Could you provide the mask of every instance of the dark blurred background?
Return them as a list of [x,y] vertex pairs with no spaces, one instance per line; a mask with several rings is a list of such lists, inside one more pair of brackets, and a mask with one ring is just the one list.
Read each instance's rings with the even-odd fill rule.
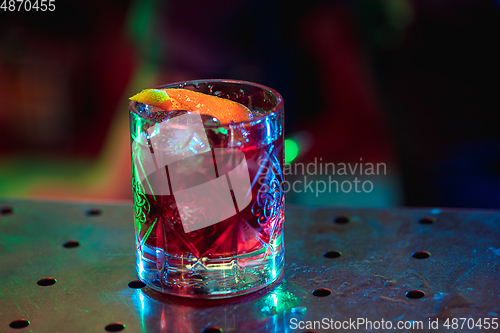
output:
[[72,199],[132,200],[127,106],[129,97],[141,89],[184,80],[206,78],[227,78],[253,81],[275,88],[284,96],[286,112],[287,159],[296,163],[308,163],[315,160],[338,163],[359,162],[386,163],[387,174],[364,176],[375,184],[372,193],[287,193],[289,203],[385,207],[401,205],[483,208],[500,208],[500,130],[499,66],[500,0],[417,0],[308,1],[301,3],[277,0],[231,1],[126,1],[68,0],[54,1],[55,11],[0,10],[0,196]]

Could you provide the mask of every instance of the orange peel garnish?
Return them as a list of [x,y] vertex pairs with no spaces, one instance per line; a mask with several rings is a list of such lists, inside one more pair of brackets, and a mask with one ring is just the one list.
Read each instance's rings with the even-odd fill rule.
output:
[[154,105],[157,106],[162,104],[169,100],[170,100],[170,98],[166,92],[167,91],[156,89],[146,89],[144,90],[143,90],[139,93],[129,98],[130,100],[150,105]]
[[222,124],[228,124],[232,121],[237,122],[247,121],[254,117],[250,109],[239,103],[230,100],[185,89],[146,89],[130,98],[130,100],[158,107],[167,111],[178,110],[197,111],[201,114],[210,115],[217,118]]

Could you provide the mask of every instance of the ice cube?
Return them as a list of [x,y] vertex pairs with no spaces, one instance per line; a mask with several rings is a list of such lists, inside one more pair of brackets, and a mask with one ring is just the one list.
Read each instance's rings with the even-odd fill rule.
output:
[[217,127],[221,126],[221,124],[219,120],[215,117],[210,115],[202,114],[201,117],[202,120],[205,127],[205,128],[210,127]]
[[184,113],[179,116],[168,119],[148,129],[148,137],[150,141],[159,165],[164,166],[184,158],[209,151],[210,147],[200,116],[197,112],[191,112],[183,111]]
[[151,107],[150,105],[138,102],[136,103],[135,103],[134,107],[138,114],[145,115],[145,114],[149,114],[149,110]]
[[184,110],[175,110],[167,111],[159,107],[137,102],[134,107],[138,114],[147,119],[160,123],[168,119],[173,118],[186,114],[190,114],[191,112]]
[[210,115],[201,115],[201,116],[208,140],[211,148],[218,147],[222,147],[226,145],[228,136],[227,135],[227,128],[223,127],[219,120],[215,117]]
[[192,113],[186,110],[176,110],[166,111],[162,109],[154,107],[153,108],[152,113],[151,111],[149,118],[154,121],[158,123],[177,117],[181,115],[189,114]]

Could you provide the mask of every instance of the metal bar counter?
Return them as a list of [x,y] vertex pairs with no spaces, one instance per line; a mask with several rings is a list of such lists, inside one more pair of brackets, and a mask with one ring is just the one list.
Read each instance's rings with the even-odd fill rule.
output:
[[497,322],[500,312],[500,212],[491,211],[428,209],[354,209],[333,207],[316,208],[287,205],[285,224],[286,269],[282,279],[270,287],[249,295],[227,300],[195,301],[162,295],[142,287],[135,272],[133,217],[133,207],[127,204],[77,203],[0,199],[0,332],[179,332],[183,333],[246,332],[459,332],[500,331],[491,324]]

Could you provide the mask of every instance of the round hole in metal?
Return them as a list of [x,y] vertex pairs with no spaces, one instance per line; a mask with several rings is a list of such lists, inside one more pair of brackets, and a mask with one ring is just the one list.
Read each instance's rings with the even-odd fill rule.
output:
[[349,222],[350,222],[350,218],[347,216],[338,216],[334,218],[334,222],[340,224],[345,224]]
[[433,224],[437,221],[436,220],[434,217],[426,216],[428,217],[423,217],[419,219],[419,223],[424,224]]
[[125,324],[119,323],[111,323],[113,324],[108,324],[105,328],[106,331],[111,332],[115,332],[120,331],[124,329],[125,329]]
[[96,208],[91,208],[93,209],[89,209],[86,211],[86,215],[91,216],[97,216],[102,214],[102,211],[100,209]]
[[328,251],[323,253],[323,256],[327,258],[337,258],[341,256],[342,254],[342,252],[338,251]]
[[413,299],[417,299],[422,298],[426,295],[425,294],[423,291],[419,290],[414,290],[406,292],[406,297]]
[[426,251],[417,251],[412,254],[412,257],[418,259],[426,259],[430,257],[430,253]]
[[222,333],[223,331],[223,329],[219,327],[215,326],[211,326],[204,328],[202,331],[202,333]]
[[129,288],[138,289],[142,288],[146,286],[146,284],[140,280],[135,280],[128,283]]
[[57,281],[56,279],[51,277],[46,277],[48,278],[43,278],[37,281],[37,284],[41,286],[49,286],[54,285]]
[[75,240],[70,240],[68,241],[64,243],[63,242],[63,247],[68,248],[74,248],[79,246],[80,245],[79,241]]
[[313,290],[312,294],[315,296],[320,297],[325,297],[330,295],[331,293],[331,291],[329,289],[325,288],[319,288],[321,289],[317,289]]
[[18,319],[20,320],[15,320],[10,323],[9,326],[12,328],[18,329],[26,327],[30,325],[30,323],[28,320],[22,319]]
[[4,206],[0,207],[0,215],[8,215],[13,213],[14,211],[13,207],[9,206]]

